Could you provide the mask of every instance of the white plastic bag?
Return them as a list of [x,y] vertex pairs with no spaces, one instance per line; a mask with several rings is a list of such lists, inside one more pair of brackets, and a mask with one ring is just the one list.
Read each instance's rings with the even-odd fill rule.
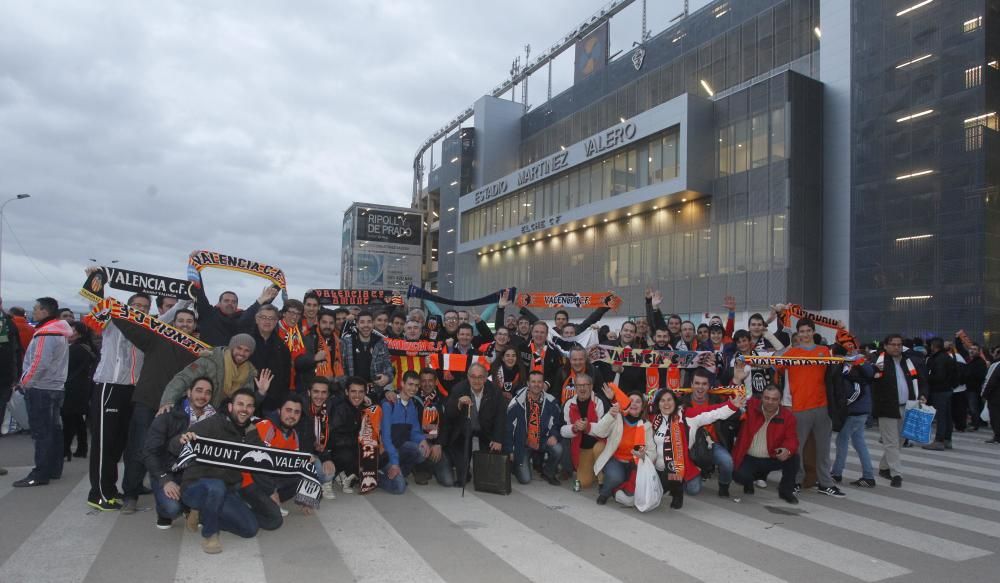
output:
[[990,419],[989,410],[988,406],[984,406],[980,415],[980,419],[981,418],[983,422],[988,424],[990,423]]
[[641,512],[646,512],[655,509],[660,503],[662,499],[663,493],[662,485],[653,463],[644,456],[640,458],[636,475],[634,499],[634,505]]
[[7,420],[13,420],[19,430],[25,430],[30,429],[28,417],[27,404],[23,393],[19,391],[15,390],[7,404]]

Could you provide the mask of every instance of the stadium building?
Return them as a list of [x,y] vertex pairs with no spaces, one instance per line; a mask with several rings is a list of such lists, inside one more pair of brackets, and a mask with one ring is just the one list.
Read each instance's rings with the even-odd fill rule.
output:
[[[614,1],[433,135],[415,158],[414,205],[429,224],[423,251],[422,281],[445,297],[477,297],[509,284],[536,291],[619,291],[626,302],[618,315],[643,314],[643,291],[648,285],[664,291],[664,307],[699,321],[705,312],[719,313],[725,295],[736,295],[741,315],[787,300],[844,320],[866,341],[890,330],[913,335],[951,335],[959,328],[990,333],[1000,327],[1000,253],[997,214],[997,114],[1000,84],[1000,1],[990,0],[719,0],[683,17],[629,51],[608,60],[608,22],[632,1]],[[577,51],[573,86],[530,108],[504,97],[564,50]],[[427,152],[439,147],[439,164],[424,175]]]

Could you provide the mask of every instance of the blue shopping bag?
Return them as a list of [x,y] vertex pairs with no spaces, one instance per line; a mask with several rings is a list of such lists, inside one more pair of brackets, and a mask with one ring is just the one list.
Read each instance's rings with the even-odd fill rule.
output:
[[918,443],[930,443],[932,440],[932,424],[936,414],[936,409],[930,406],[922,405],[917,407],[906,410],[903,422],[903,427],[901,433],[902,437]]

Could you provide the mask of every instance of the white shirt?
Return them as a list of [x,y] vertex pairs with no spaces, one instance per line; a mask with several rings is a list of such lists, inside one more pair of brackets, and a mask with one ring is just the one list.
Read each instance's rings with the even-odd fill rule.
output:
[[893,360],[895,368],[897,388],[898,391],[899,405],[905,405],[909,398],[909,387],[907,383],[907,377],[903,370],[901,363],[902,357],[893,357]]

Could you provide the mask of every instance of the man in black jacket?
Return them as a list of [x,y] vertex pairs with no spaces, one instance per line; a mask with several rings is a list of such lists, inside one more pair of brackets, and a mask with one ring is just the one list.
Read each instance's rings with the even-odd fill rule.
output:
[[260,408],[265,417],[277,410],[284,398],[289,392],[292,361],[290,353],[287,346],[276,332],[279,316],[278,309],[268,304],[259,307],[254,317],[255,327],[250,334],[255,340],[254,351],[249,360],[257,370],[269,369],[273,375],[273,379],[266,397],[262,402]]
[[166,530],[170,528],[174,519],[182,513],[179,472],[175,473],[172,468],[177,459],[178,450],[171,450],[168,445],[176,438],[186,432],[191,425],[215,414],[215,410],[210,404],[213,391],[212,380],[206,377],[201,377],[196,379],[187,392],[185,398],[177,402],[170,411],[154,419],[146,434],[142,457],[142,461],[150,474],[157,515],[157,528]]
[[879,430],[884,452],[879,464],[879,476],[891,480],[892,487],[900,487],[902,483],[900,451],[900,433],[907,402],[926,400],[926,380],[919,368],[911,352],[903,353],[903,340],[900,334],[890,334],[883,342],[884,352],[877,355],[875,363],[875,377],[872,384],[872,416],[878,419]]
[[195,295],[195,306],[199,315],[199,333],[202,340],[212,346],[225,346],[235,334],[245,331],[257,308],[274,300],[280,290],[272,285],[266,286],[257,301],[246,310],[250,315],[250,319],[246,318],[244,312],[238,309],[238,297],[236,293],[231,291],[222,292],[216,305],[211,305],[204,291],[203,280],[199,280],[196,285],[190,286]]
[[343,382],[346,386],[346,399],[336,404],[331,419],[332,461],[335,467],[335,471],[340,478],[344,494],[353,494],[352,484],[356,481],[359,474],[359,446],[358,437],[361,427],[363,412],[366,406],[367,382],[359,377],[349,377]]
[[333,479],[336,474],[336,467],[333,461],[333,442],[331,438],[331,424],[334,410],[333,401],[330,397],[331,389],[330,381],[316,376],[311,382],[308,393],[309,399],[304,405],[300,421],[296,427],[301,450],[313,455],[317,465],[319,477],[322,485],[322,494],[325,499],[334,499]]
[[[144,440],[158,409],[163,413],[170,407],[160,407],[160,401],[165,387],[176,374],[197,359],[195,354],[145,327],[118,319],[112,319],[111,324],[119,328],[125,338],[144,353],[143,365],[132,396],[133,405],[124,460],[123,490],[124,494],[121,514],[134,514],[146,471],[143,461]],[[179,309],[174,315],[173,326],[185,333],[192,334],[196,328],[195,312],[187,309]]]
[[[239,493],[242,477],[241,470],[195,462],[184,471],[181,487],[181,499],[185,505],[192,509],[188,517],[188,528],[194,531],[200,519],[202,526],[202,549],[209,554],[217,554],[223,551],[219,537],[219,530],[226,530],[244,538],[253,538],[258,530],[258,524],[253,512],[242,500]],[[188,431],[170,440],[171,450],[179,453],[182,446],[201,437],[227,441],[264,445],[256,431],[251,431],[250,419],[255,409],[256,399],[252,390],[240,389],[233,394],[225,414],[218,414],[192,425]]]
[[[987,425],[982,419],[981,415],[984,404],[981,398],[981,393],[988,368],[987,361],[983,358],[980,344],[973,343],[968,350],[963,382],[967,388],[965,395],[968,401],[968,407],[971,420],[969,430],[974,431]],[[961,346],[960,342],[955,345]]]
[[536,369],[543,373],[549,391],[553,391],[558,385],[559,378],[562,371],[564,361],[562,354],[558,348],[548,342],[548,325],[542,321],[535,321],[530,328],[530,336],[531,340],[525,351],[520,354],[529,372]]
[[[462,476],[462,464],[468,465],[470,461],[465,454],[467,445],[465,440],[479,439],[479,451],[487,450],[498,453],[502,450],[504,439],[507,401],[497,387],[487,380],[488,371],[478,363],[471,366],[465,380],[453,387],[445,406],[445,420],[439,440],[458,470],[457,475]],[[456,486],[464,485],[457,481]]]
[[930,403],[936,410],[936,433],[934,442],[922,447],[927,450],[940,451],[952,449],[951,439],[953,428],[952,408],[953,391],[959,379],[958,367],[955,361],[945,349],[943,338],[932,338],[927,345],[929,354],[926,363]]

